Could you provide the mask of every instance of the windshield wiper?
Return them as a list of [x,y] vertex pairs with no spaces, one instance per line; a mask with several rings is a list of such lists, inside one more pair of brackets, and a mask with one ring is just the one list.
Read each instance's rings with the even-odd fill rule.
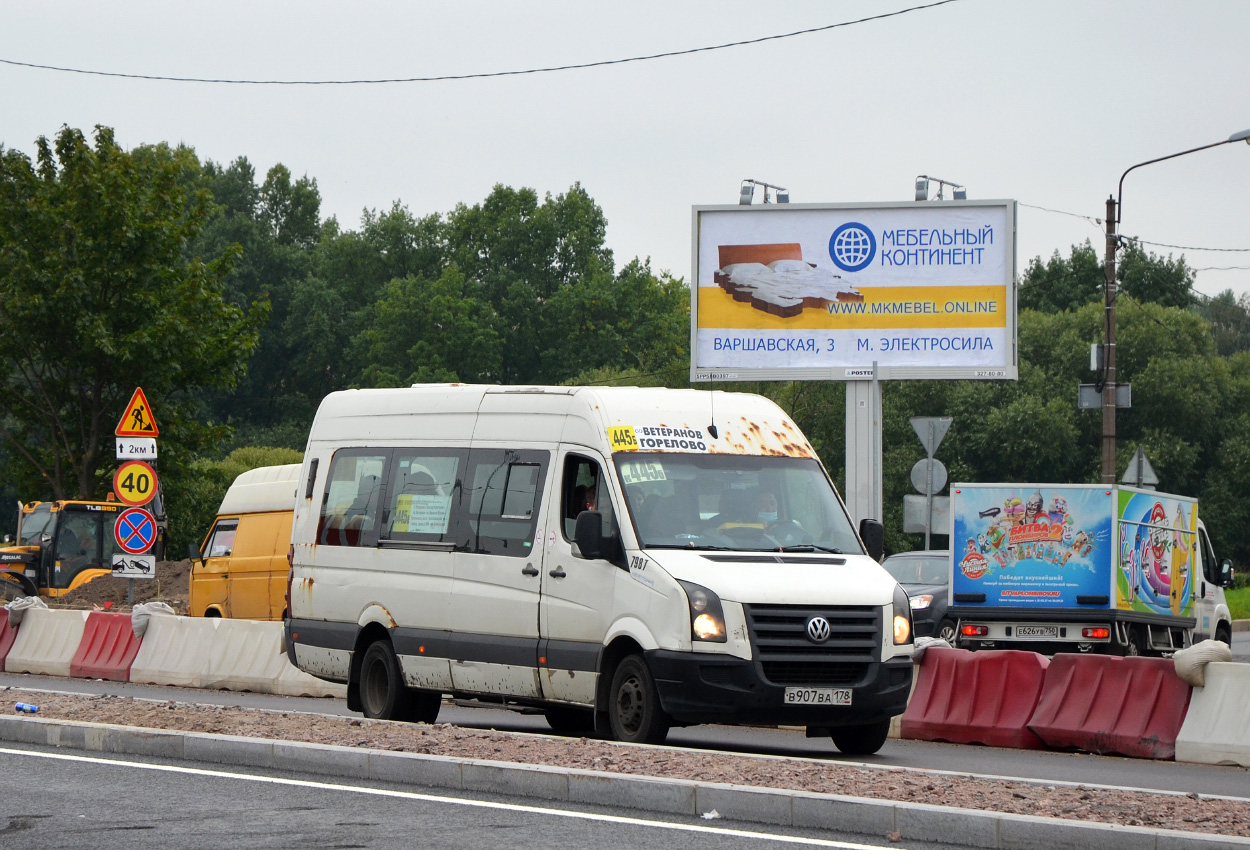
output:
[[780,552],[814,552],[819,551],[834,554],[844,554],[843,550],[836,548],[823,546],[816,544],[798,544],[790,546],[778,546],[771,551]]
[[695,550],[737,551],[731,547],[712,545],[697,545],[692,543],[684,544],[644,544],[644,548],[653,549]]

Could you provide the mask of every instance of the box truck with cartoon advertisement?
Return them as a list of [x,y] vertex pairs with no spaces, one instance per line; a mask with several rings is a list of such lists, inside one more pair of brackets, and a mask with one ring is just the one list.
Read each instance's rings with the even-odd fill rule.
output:
[[1208,637],[1231,640],[1231,619],[1222,589],[1232,582],[1231,562],[1217,562],[1193,498],[1119,486],[1058,484],[954,484],[952,490],[951,616],[958,619],[958,644],[968,648],[1025,648],[1040,651],[1108,652],[1127,655],[1168,653]]

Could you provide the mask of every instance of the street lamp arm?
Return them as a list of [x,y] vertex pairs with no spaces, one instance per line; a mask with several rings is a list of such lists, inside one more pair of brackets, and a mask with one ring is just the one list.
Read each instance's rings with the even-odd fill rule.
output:
[[1242,140],[1250,140],[1250,130],[1231,135],[1228,139],[1138,163],[1125,170],[1120,179],[1117,195],[1116,220],[1117,225],[1122,220],[1122,194],[1123,182],[1128,173],[1140,167],[1190,154],[1196,152]]

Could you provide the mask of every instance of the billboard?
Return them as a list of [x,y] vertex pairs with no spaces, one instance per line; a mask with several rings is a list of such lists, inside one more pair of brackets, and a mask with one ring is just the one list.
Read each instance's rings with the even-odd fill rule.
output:
[[691,380],[835,380],[953,378],[1015,379],[1017,375],[1015,279],[1016,206],[1014,200],[847,204],[798,204],[702,206],[693,208],[692,349]]

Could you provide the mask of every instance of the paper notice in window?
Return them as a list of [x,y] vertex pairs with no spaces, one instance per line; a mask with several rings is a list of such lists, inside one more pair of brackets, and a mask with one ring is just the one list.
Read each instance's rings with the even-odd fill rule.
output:
[[400,494],[397,499],[397,503],[393,528],[394,532],[426,534],[445,534],[448,528],[451,500],[451,496]]

